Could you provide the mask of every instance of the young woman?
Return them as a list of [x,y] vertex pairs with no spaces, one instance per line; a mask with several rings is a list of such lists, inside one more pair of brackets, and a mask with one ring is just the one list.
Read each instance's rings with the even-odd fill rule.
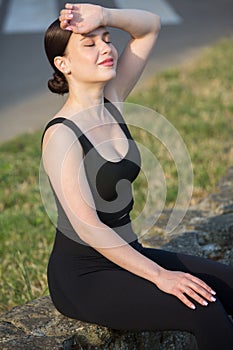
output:
[[[58,209],[58,220],[55,240],[48,267],[48,280],[51,297],[57,309],[63,314],[69,317],[118,329],[137,330],[180,330],[192,332],[195,336],[200,350],[230,350],[233,346],[233,325],[228,315],[233,314],[233,269],[228,266],[196,257],[145,248],[139,242],[132,228],[129,215],[133,205],[131,185],[140,171],[140,154],[124,121],[117,104],[124,101],[137,82],[146,64],[151,50],[156,41],[160,28],[160,20],[157,15],[143,11],[110,9],[88,4],[66,4],[59,17],[48,29],[45,36],[45,47],[48,58],[54,70],[54,77],[49,82],[50,91],[60,94],[69,93],[66,102],[62,108],[46,126],[43,136],[43,162],[55,196]],[[118,28],[129,33],[131,37],[119,59],[116,50],[111,42],[107,26]]]

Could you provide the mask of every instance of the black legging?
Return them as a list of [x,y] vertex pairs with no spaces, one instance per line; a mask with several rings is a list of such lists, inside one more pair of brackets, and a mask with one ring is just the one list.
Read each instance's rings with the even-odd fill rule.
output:
[[[101,324],[114,329],[122,329],[139,331],[148,330],[178,330],[192,332],[195,336],[200,350],[233,350],[233,324],[228,315],[233,315],[233,271],[232,267],[197,257],[154,249],[143,248],[142,253],[146,256],[165,268],[171,270],[177,270],[191,273],[202,279],[217,292],[217,301],[205,307],[196,303],[196,310],[191,310],[175,297],[161,291],[152,283],[129,272],[120,268],[100,270],[78,276],[75,257],[70,257],[55,253],[51,257],[49,272],[50,286],[53,291],[52,297],[56,306],[64,314],[70,317],[94,323]],[[59,286],[52,266],[56,266],[56,270],[63,278],[62,287],[64,294],[59,291]]]

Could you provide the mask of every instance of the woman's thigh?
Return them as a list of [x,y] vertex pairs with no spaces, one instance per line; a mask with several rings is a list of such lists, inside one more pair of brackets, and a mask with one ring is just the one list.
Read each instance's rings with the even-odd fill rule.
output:
[[[196,310],[191,310],[175,297],[162,291],[154,284],[121,268],[101,270],[79,275],[73,260],[63,261],[59,257],[50,267],[50,282],[53,298],[59,310],[67,316],[89,322],[104,325],[111,328],[129,330],[179,330],[191,332],[196,336],[200,349],[209,349],[213,350],[223,348],[227,350],[232,348],[233,342],[233,326],[219,297],[215,303],[211,303],[206,307],[198,305]],[[142,253],[166,268],[198,273],[203,273],[209,276],[211,271],[217,269],[208,260],[177,254],[151,249],[144,249]],[[52,269],[55,262],[56,272]],[[205,261],[206,267],[202,266]],[[59,261],[59,270],[57,265]]]
[[82,281],[79,287],[79,292],[83,289],[83,307],[82,314],[86,313],[87,321],[100,324],[116,329],[136,330],[140,331],[147,330],[178,330],[191,332],[196,336],[200,349],[220,349],[220,344],[225,346],[225,350],[231,349],[233,344],[233,326],[221,302],[218,300],[207,307],[197,305],[196,310],[191,310],[175,297],[165,293],[158,289],[154,284],[127,271],[123,270],[111,270],[92,273],[82,277]]
[[212,289],[216,291],[217,295],[217,298],[219,298],[224,306],[229,315],[233,315],[233,267],[207,259],[195,256],[179,253],[174,253],[158,249],[142,248],[144,249],[140,252],[160,265],[167,269],[177,271],[181,271],[193,274],[209,284]]

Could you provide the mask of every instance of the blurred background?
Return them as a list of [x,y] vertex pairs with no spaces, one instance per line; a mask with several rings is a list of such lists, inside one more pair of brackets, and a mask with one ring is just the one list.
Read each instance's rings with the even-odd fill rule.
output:
[[[65,2],[61,0],[0,0],[0,34],[1,52],[0,56],[1,68],[0,103],[0,142],[10,139],[19,134],[36,130],[43,127],[64,102],[64,97],[55,96],[47,90],[47,81],[52,73],[44,53],[43,44],[43,37],[45,29],[58,15]],[[148,1],[134,0],[110,0],[88,1],[108,7],[134,7],[154,11],[162,17],[162,29],[158,41],[142,79],[137,89],[143,89],[143,84],[147,78],[156,72],[169,67],[177,66],[195,57],[201,49],[217,41],[222,37],[233,35],[233,0],[152,0]],[[127,37],[125,33],[113,30],[113,41],[120,52]],[[87,1],[78,1],[82,3]]]

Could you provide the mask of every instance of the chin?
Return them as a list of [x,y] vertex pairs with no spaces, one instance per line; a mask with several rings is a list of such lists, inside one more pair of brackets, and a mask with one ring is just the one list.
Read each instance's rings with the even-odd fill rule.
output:
[[98,82],[104,82],[102,83],[106,82],[106,83],[112,80],[116,77],[116,71],[114,70],[110,71],[105,73],[106,74],[101,74],[101,76],[99,76]]
[[88,76],[82,77],[82,80],[91,83],[91,82],[96,83],[106,83],[112,80],[116,77],[116,68],[114,67],[105,68],[100,70],[89,72]]

